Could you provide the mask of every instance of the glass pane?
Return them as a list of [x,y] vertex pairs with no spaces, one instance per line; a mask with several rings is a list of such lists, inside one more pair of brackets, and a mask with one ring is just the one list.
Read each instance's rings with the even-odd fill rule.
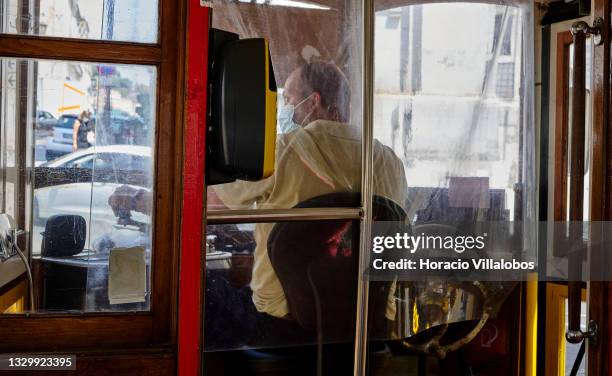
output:
[[[572,344],[563,340],[563,346],[565,346],[565,375],[571,375],[571,372],[576,360],[581,344]],[[582,331],[587,331],[587,306],[586,302],[581,302],[581,309],[580,326]],[[569,322],[568,317],[568,299],[564,299],[564,306],[565,317],[564,324],[564,332],[567,332]],[[586,355],[583,357],[576,375],[578,376],[582,376],[586,375],[585,363]]]
[[265,374],[272,366],[279,374],[314,375],[318,363],[327,374],[352,375],[354,343],[358,239],[359,223],[346,220],[305,222],[211,225],[207,226],[205,311],[204,316],[204,343],[206,375],[244,374]]
[[264,37],[269,41],[272,61],[279,91],[276,166],[273,176],[259,182],[237,182],[208,188],[209,196],[208,209],[236,209],[291,208],[310,198],[330,193],[360,191],[361,175],[361,82],[359,26],[361,22],[361,4],[350,0],[333,1],[283,1],[272,0],[254,2],[232,1],[214,1],[213,27],[237,33],[241,38]]
[[1,0],[0,5],[0,29],[1,33],[71,38],[137,42],[142,43],[156,43],[158,39],[158,0]]
[[[497,258],[522,257],[522,246],[534,253],[535,238],[526,222],[535,219],[533,146],[534,142],[530,75],[533,63],[530,53],[533,27],[528,1],[470,2],[433,2],[392,7],[379,0],[375,20],[374,138],[398,155],[406,174],[394,176],[407,184],[407,200],[399,202],[406,214],[415,238],[425,234],[444,239],[459,235],[482,235],[485,222],[494,222],[515,235],[513,242],[488,251]],[[370,374],[385,373],[392,369],[408,372],[408,365],[402,365],[408,349],[421,353],[444,354],[456,344],[463,344],[483,327],[487,312],[496,313],[516,284],[511,282],[454,281],[456,270],[445,278],[417,267],[424,272],[412,280],[398,282],[396,316],[389,322],[393,329],[387,338],[396,344],[386,365],[370,360]],[[413,260],[430,261],[457,260],[455,252],[443,253],[438,247],[421,245]],[[465,362],[465,368],[456,369],[457,374],[481,373],[466,356],[458,362]],[[388,168],[375,168],[375,179],[392,175]],[[439,362],[441,369],[451,369],[452,359]],[[371,343],[379,343],[380,339],[370,335]],[[464,253],[460,261],[475,257]]]
[[[2,206],[13,225],[25,232],[20,246],[28,257],[33,279],[35,312],[76,311],[85,312],[149,310],[150,301],[150,271],[152,250],[152,199],[155,188],[154,173],[154,154],[157,70],[154,66],[101,64],[43,60],[2,59],[2,114],[2,158],[5,174],[1,183],[3,195]],[[0,263],[0,285],[8,283],[25,270],[18,257],[14,256]],[[4,228],[0,224],[0,238],[4,237]]]
[[[591,75],[592,73],[592,38],[587,38],[586,42],[585,55],[586,67],[585,74],[585,124],[592,124],[592,112],[593,106],[591,93],[592,83]],[[589,218],[590,206],[590,169],[590,165],[592,149],[590,146],[592,142],[592,127],[588,126],[585,129],[585,155],[584,159],[585,163],[584,185],[583,210],[583,218]],[[568,145],[572,145],[571,125],[572,112],[573,105],[572,98],[572,89],[573,85],[572,81],[574,61],[573,56],[573,43],[569,47],[569,79],[568,117]],[[569,215],[570,199],[569,195],[571,182],[570,172],[571,160],[571,147],[568,147],[566,157],[568,162],[567,189],[566,209],[567,207],[566,220],[569,221]],[[585,232],[585,237],[589,236]]]

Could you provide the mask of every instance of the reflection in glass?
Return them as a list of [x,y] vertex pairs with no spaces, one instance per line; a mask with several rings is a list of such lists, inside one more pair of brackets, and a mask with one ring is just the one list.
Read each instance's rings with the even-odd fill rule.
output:
[[[337,221],[274,223],[208,226],[207,251],[207,265],[206,306],[209,313],[206,317],[205,333],[208,337],[204,347],[208,351],[224,349],[279,347],[316,343],[317,328],[325,328],[325,340],[351,340],[354,328],[354,295],[356,291],[355,236],[355,225],[349,220]],[[329,316],[330,322],[325,319],[330,309],[337,309],[347,321],[345,327],[332,321],[336,316]],[[258,242],[258,233],[268,228],[271,234],[266,245],[260,246]],[[335,308],[329,305],[329,298],[336,303]],[[286,329],[286,332],[272,333],[276,330]],[[268,329],[263,327],[270,322]]]
[[269,42],[271,57],[279,89],[278,112],[278,127],[275,174],[264,181],[255,183],[240,181],[220,186],[209,187],[208,209],[271,209],[290,208],[309,198],[331,192],[358,192],[361,188],[361,94],[359,25],[361,17],[361,8],[357,1],[303,1],[237,2],[215,1],[213,27],[238,33],[241,38],[265,37]]
[[0,4],[1,33],[84,39],[92,39],[149,43],[155,43],[158,39],[158,0],[38,0],[32,1],[2,0]]
[[[484,177],[489,188],[504,189],[502,200],[507,211],[507,218],[513,218],[514,184],[519,181],[519,144],[521,139],[519,129],[521,115],[519,91],[522,54],[520,32],[520,13],[519,8],[480,4],[450,4],[446,3],[404,7],[377,12],[375,103],[375,137],[393,148],[403,159],[410,187],[448,187],[450,177]],[[403,24],[394,28],[385,27],[385,19],[401,16]],[[497,41],[505,40],[507,35],[512,40],[510,54],[502,54],[502,46]],[[412,32],[411,38],[403,34],[406,28]],[[476,18],[490,22],[475,22]],[[424,205],[417,202],[415,208]],[[476,43],[475,34],[480,38]]]
[[[28,253],[35,283],[36,311],[77,311],[92,312],[107,311],[148,310],[150,301],[150,263],[152,251],[152,197],[154,189],[154,153],[157,73],[155,67],[37,60],[2,59],[2,133],[11,136],[4,138],[1,149],[5,167],[2,185],[4,211],[13,217],[16,227],[26,230],[23,246]],[[0,285],[11,281],[3,271],[13,269],[22,272],[22,267],[11,259],[10,263],[0,263]]]
[[[591,146],[592,131],[592,127],[585,127],[585,147],[584,166],[585,170],[583,186],[584,191],[583,200],[583,218],[589,218],[590,206],[590,187],[590,163],[592,150]],[[586,63],[585,68],[585,124],[591,124],[593,105],[591,94],[592,86],[592,81],[591,77],[592,71],[592,66],[591,62],[592,54],[592,39],[588,37],[585,46],[585,59]],[[567,191],[566,204],[566,208],[570,207],[569,196],[571,181],[570,171],[571,151],[571,147],[568,147],[566,157],[567,161],[566,193]],[[567,103],[567,119],[572,119],[572,114],[573,102],[572,91],[573,84],[570,78]],[[569,73],[568,77],[573,77],[574,56],[573,49],[573,43],[569,47]],[[567,134],[567,145],[572,145],[571,123],[568,123]],[[569,221],[569,208],[566,214],[566,220]]]
[[[308,370],[316,364],[328,370],[324,374],[349,374],[352,366],[357,295],[359,220],[317,220],[305,222],[290,222],[208,226],[204,336],[205,340],[204,349],[208,352],[223,350],[235,351],[235,357],[265,357],[271,354],[279,355],[279,347],[283,355],[279,360],[281,365],[288,357],[311,358],[304,365],[292,364]],[[391,329],[402,325],[398,320],[398,288],[394,281],[372,283],[369,303],[370,319],[370,332],[375,338],[386,339],[391,336]],[[351,207],[359,203],[359,192],[348,193],[332,193],[307,200],[300,204],[303,209],[330,206]],[[373,206],[374,215],[381,220],[403,222],[406,215],[399,205],[391,199],[376,196]],[[384,342],[377,342],[370,347],[372,357],[386,356],[388,350]],[[334,367],[340,367],[340,373],[326,373]],[[241,372],[251,372],[255,369],[241,369]],[[251,348],[251,352],[237,351]],[[217,356],[208,354],[209,359]]]
[[[209,364],[208,374],[258,374],[271,364],[277,369],[283,370],[282,374],[316,374],[317,358],[331,374],[351,374],[352,368],[357,272],[358,221],[326,221],[224,225],[211,225],[207,226],[206,280],[204,332],[204,347]],[[259,247],[256,241],[260,228],[271,228],[271,234],[266,247]],[[224,358],[227,370],[214,364]],[[285,307],[286,312],[279,314],[279,307]]]
[[[565,366],[564,375],[570,375],[578,355],[581,344],[572,344],[562,339],[563,343],[560,345],[565,347],[565,358],[564,360]],[[583,301],[581,304],[581,309],[580,324],[581,330],[586,331],[587,322],[587,318],[586,314],[587,310],[587,304]],[[569,322],[568,317],[568,299],[564,299],[564,327],[563,334],[567,331]],[[584,356],[581,361],[576,376],[582,376],[586,375],[585,360],[586,356]]]
[[[534,237],[527,222],[535,217],[534,201],[533,124],[530,74],[533,62],[530,52],[532,26],[528,2],[451,2],[416,4],[388,9],[381,0],[376,8],[375,27],[374,137],[392,149],[402,162],[408,187],[408,200],[404,207],[416,233],[425,228],[447,229],[459,222],[477,234],[475,226],[486,221],[502,222],[523,221],[523,226],[509,224],[517,240],[500,251],[511,258],[526,252],[535,252]],[[469,342],[491,316],[495,315],[515,284],[473,282],[460,284],[432,278],[422,282],[399,281],[401,325],[395,333],[403,350],[395,351],[387,367],[399,367],[407,348],[442,357]],[[466,369],[456,369],[457,373],[480,372],[466,363]],[[382,372],[390,368],[371,367],[371,373]],[[375,176],[381,173],[375,168]]]

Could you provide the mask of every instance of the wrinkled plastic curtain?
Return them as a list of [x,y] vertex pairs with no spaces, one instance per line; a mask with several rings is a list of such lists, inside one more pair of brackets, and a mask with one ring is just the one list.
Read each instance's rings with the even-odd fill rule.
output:
[[[279,92],[277,104],[280,112],[284,105],[283,92],[290,74],[308,63],[331,63],[339,68],[349,85],[350,96],[347,120],[341,120],[350,126],[348,133],[342,130],[343,136],[353,138],[354,143],[332,143],[329,137],[317,136],[317,131],[327,127],[307,127],[317,120],[314,115],[298,120],[293,132],[283,130],[279,123],[278,127],[275,181],[282,182],[290,189],[291,184],[307,187],[311,192],[292,201],[271,199],[266,201],[225,202],[226,206],[236,209],[260,208],[275,209],[291,208],[307,198],[332,192],[351,191],[360,191],[362,96],[362,73],[361,64],[362,52],[361,31],[363,8],[360,2],[348,0],[302,1],[271,0],[261,1],[241,1],[215,0],[213,4],[213,28],[237,33],[241,38],[265,38],[269,43],[272,63]],[[218,190],[230,189],[237,193],[231,196],[241,196],[241,192],[257,190],[252,183],[240,181],[222,186]],[[313,172],[318,179],[299,181],[304,170]],[[327,94],[328,103],[345,103],[339,91],[334,98]],[[295,156],[301,161],[298,166],[286,163]],[[309,97],[306,91],[301,99],[305,100]],[[207,207],[214,210],[214,204]],[[335,164],[344,168],[334,168]]]
[[[416,234],[448,230],[451,236],[459,226],[472,229],[479,236],[478,230],[495,223],[503,223],[513,241],[491,253],[492,257],[537,260],[536,165],[535,157],[533,24],[532,1],[437,2],[377,0],[376,4],[375,27],[374,138],[391,148],[403,163],[408,189],[408,201],[405,206]],[[410,312],[423,304],[423,299],[436,291],[457,292],[461,286],[434,278],[411,285],[408,296],[402,296],[405,307],[398,307],[398,312],[407,312],[408,316],[398,323],[409,323],[407,328],[397,330],[405,338],[431,326],[482,318],[482,308],[495,312],[515,285],[514,281],[482,282],[484,294],[460,309],[462,314],[435,316],[429,311],[419,312],[420,318],[410,316]],[[449,302],[439,301],[441,308]]]
[[340,67],[350,83],[352,91],[351,116],[352,121],[361,121],[361,66],[360,62],[362,49],[360,32],[362,16],[362,5],[358,2],[347,0],[299,1],[271,0],[259,1],[213,0],[213,27],[239,34],[241,38],[266,38],[269,42],[277,85],[282,89],[287,78],[291,72],[305,63],[318,61],[334,63]]
[[[536,210],[533,35],[532,3],[528,1],[435,2],[380,0],[375,2],[375,82],[362,83],[362,3],[355,1],[215,1],[213,5],[213,27],[235,32],[242,37],[265,37],[269,40],[277,84],[281,90],[290,73],[304,63],[315,61],[333,62],[340,67],[348,79],[352,91],[350,125],[362,128],[362,85],[374,84],[374,138],[391,149],[403,166],[405,176],[382,169],[374,169],[374,181],[384,181],[391,172],[393,179],[406,179],[409,200],[399,203],[405,209],[413,225],[444,224],[446,219],[465,219],[475,222],[505,221],[520,243],[504,250],[513,256],[534,258],[536,250]],[[489,285],[489,295],[495,299],[487,304],[496,308],[513,285]],[[293,141],[301,160],[310,166],[321,167],[317,160],[309,160],[316,148]],[[474,306],[471,315],[457,315],[441,320],[430,320],[433,325],[480,318],[483,307]],[[354,191],[360,188],[343,181],[342,177],[332,176],[338,187]],[[411,312],[412,306],[398,307],[398,312]],[[414,333],[406,328],[397,332],[408,336]]]
[[374,137],[392,148],[403,161],[411,199],[407,207],[410,217],[419,221],[428,221],[422,217],[431,213],[431,205],[438,205],[441,210],[450,208],[472,208],[477,220],[488,221],[487,213],[496,208],[496,220],[525,222],[525,247],[533,251],[535,246],[535,147],[533,90],[533,36],[532,3],[527,1],[469,2],[398,2],[378,1],[376,6]]

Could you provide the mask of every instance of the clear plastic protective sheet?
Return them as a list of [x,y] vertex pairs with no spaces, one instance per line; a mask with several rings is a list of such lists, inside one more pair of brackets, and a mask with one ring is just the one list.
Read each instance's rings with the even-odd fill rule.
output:
[[[468,225],[494,222],[510,233],[512,242],[499,251],[516,258],[536,257],[535,150],[533,90],[533,24],[530,1],[470,2],[375,1],[375,82],[362,82],[362,3],[354,1],[217,1],[213,2],[213,27],[238,33],[241,38],[264,37],[270,42],[271,56],[279,91],[276,171],[273,176],[260,182],[237,182],[208,188],[208,209],[286,209],[301,205],[359,207],[361,187],[362,107],[362,85],[374,85],[373,189],[375,221],[395,221],[413,232],[472,230]],[[500,306],[517,281],[480,281],[477,277],[471,281],[453,281],[373,278],[370,286],[371,311],[380,315],[368,317],[371,324],[387,320],[392,332],[373,334],[372,339],[411,337],[427,329],[457,322],[486,321]],[[270,236],[278,224],[268,223],[243,226],[238,230],[226,224],[212,230],[210,262],[223,250],[233,255],[229,273],[236,272],[246,259],[253,264],[243,270],[242,289],[225,293],[217,303],[219,277],[207,285],[206,309],[235,308],[235,314],[249,321],[243,302],[245,292],[258,310],[255,314],[280,321],[293,316],[286,278],[278,275],[278,266],[270,257]],[[240,342],[244,336],[227,330],[223,342],[207,341],[205,351],[252,347],[278,347],[296,340],[270,341],[260,338]],[[218,331],[214,317],[207,317],[204,331]],[[235,249],[236,239],[248,238],[249,249]],[[295,239],[308,243],[316,233],[304,232]],[[336,243],[330,266],[343,248]],[[341,225],[338,238],[346,242],[348,234]],[[357,269],[351,269],[345,279],[352,280]],[[312,339],[300,343],[312,344]]]
[[284,1],[272,0],[264,2],[228,1],[215,1],[213,11],[213,27],[239,34],[240,38],[266,38],[269,43],[272,62],[278,89],[278,122],[276,170],[273,176],[260,182],[237,182],[209,188],[220,200],[209,200],[208,209],[278,209],[291,208],[310,198],[333,192],[359,192],[361,183],[361,60],[362,46],[360,37],[361,3],[353,1]]
[[[266,38],[269,43],[272,63],[278,88],[278,117],[276,162],[274,175],[260,182],[239,181],[232,183],[208,187],[208,210],[228,209],[289,209],[300,205],[310,207],[356,207],[360,206],[362,131],[362,42],[361,38],[362,2],[347,0],[309,1],[219,1],[213,1],[213,27],[239,34],[240,38]],[[301,278],[302,287],[310,291],[304,267],[295,273],[279,271],[279,264],[271,260],[270,234],[287,227],[277,223],[208,226],[207,252],[205,334],[205,352],[241,348],[269,348],[316,344],[317,331],[312,325],[306,330],[295,321],[314,323],[299,315],[287,287],[286,283],[292,283],[291,274]],[[321,292],[320,299],[333,299],[343,307],[343,340],[351,342],[353,338],[357,271],[356,258],[347,256],[341,268],[324,274],[343,282],[346,288],[343,294],[329,290]],[[352,344],[344,348],[347,361],[333,362],[348,368],[336,374],[350,373],[352,368]],[[342,250],[356,256],[358,241],[355,237],[342,240]],[[303,229],[313,225],[330,226],[337,222],[339,229],[345,229],[346,221],[293,223]],[[310,239],[295,238],[299,244],[294,244],[293,251],[299,253],[295,246],[305,250],[302,257],[315,250],[303,248],[318,236],[313,233]],[[218,271],[219,259],[225,254],[230,261],[228,277]],[[390,153],[379,144],[380,168],[392,160]],[[319,270],[314,270],[311,276],[314,281],[338,287],[338,283],[325,281]],[[400,201],[402,196],[389,181],[379,183]],[[321,314],[327,325],[337,319],[323,306]],[[309,294],[296,294],[305,298],[313,298]],[[307,354],[308,350],[299,352],[310,360]],[[398,169],[402,166],[397,162],[393,167]],[[316,364],[312,358],[308,366]]]
[[[490,316],[494,315],[518,281],[537,271],[536,170],[535,151],[533,30],[532,1],[449,2],[395,1],[378,0],[376,4],[375,31],[374,138],[391,148],[402,163],[408,188],[408,200],[404,203],[409,225],[387,222],[374,223],[370,266],[367,276],[374,281],[398,281],[397,312],[401,315],[394,322],[393,336],[408,338],[419,334],[418,339],[404,341],[408,347],[442,355],[470,341]],[[471,321],[473,330],[464,331],[463,338],[453,338],[447,325]],[[411,236],[406,246],[386,238],[397,234]],[[492,261],[509,261],[512,272],[497,269]],[[388,269],[381,269],[383,259],[391,261]],[[517,270],[514,265],[527,266],[531,268]],[[375,175],[387,172],[374,170]],[[417,246],[412,239],[423,242]]]
[[[418,3],[377,11],[376,16],[375,64],[374,137],[393,149],[404,164],[409,190],[408,216],[417,224],[437,221],[435,217],[450,211],[462,211],[475,215],[474,220],[486,220],[492,216],[501,221],[533,221],[535,217],[535,133],[533,116],[533,27],[530,2],[496,2]],[[526,245],[533,249],[534,240],[526,235]]]

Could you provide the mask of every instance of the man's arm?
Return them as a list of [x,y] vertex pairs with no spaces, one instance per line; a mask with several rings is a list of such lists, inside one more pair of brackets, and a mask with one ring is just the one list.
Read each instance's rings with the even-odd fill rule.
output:
[[207,190],[207,208],[215,209],[219,210],[228,209],[228,208],[219,197],[214,188],[212,187],[208,187]]
[[[270,185],[273,181],[271,176],[263,181],[255,182],[237,181],[237,182],[208,187],[207,192],[207,208],[220,210],[232,208],[238,208],[251,205],[259,199],[263,199]],[[109,197],[108,203],[116,216],[123,210],[133,210],[150,216],[152,211],[153,193],[145,189],[136,189],[126,185],[117,188],[113,194]]]
[[235,182],[212,186],[208,188],[207,196],[208,202],[208,208],[215,209],[243,209],[251,207],[255,204],[265,201],[272,190],[274,183],[275,176],[273,175],[265,179],[256,182],[236,180]]

